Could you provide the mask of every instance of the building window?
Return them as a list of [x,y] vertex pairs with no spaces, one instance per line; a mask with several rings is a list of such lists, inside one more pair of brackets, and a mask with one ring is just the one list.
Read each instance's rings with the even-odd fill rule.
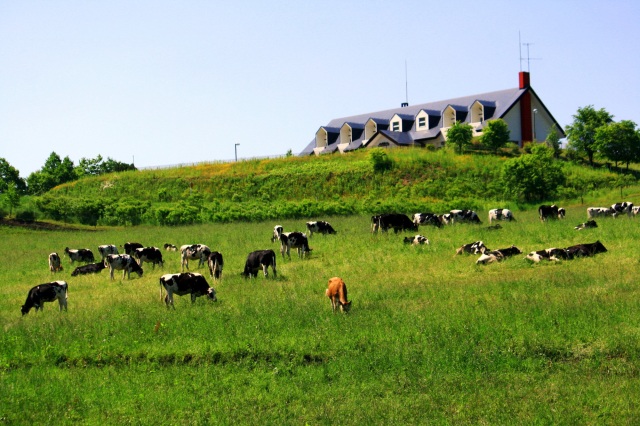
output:
[[395,121],[393,122],[392,123],[392,131],[396,132],[400,131],[400,123],[399,121]]
[[418,120],[418,129],[424,128],[426,125],[426,118],[424,117],[419,117]]

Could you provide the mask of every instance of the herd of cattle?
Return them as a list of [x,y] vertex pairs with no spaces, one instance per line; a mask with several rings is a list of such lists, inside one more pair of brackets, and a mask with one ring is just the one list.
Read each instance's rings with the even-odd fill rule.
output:
[[[167,243],[163,247],[165,251],[180,251],[182,273],[164,274],[159,278],[161,301],[164,289],[167,293],[164,299],[166,306],[173,306],[173,295],[191,295],[192,303],[200,296],[206,296],[213,301],[217,300],[215,291],[201,274],[183,271],[189,268],[189,261],[198,261],[198,268],[207,264],[211,278],[221,279],[224,262],[222,254],[202,244],[183,245],[178,249],[175,245]],[[76,262],[85,264],[75,268],[70,276],[97,273],[108,267],[113,281],[115,271],[123,271],[122,277],[130,278],[131,272],[143,276],[142,263],[151,263],[153,268],[164,265],[162,251],[156,247],[145,247],[140,243],[127,242],[122,247],[125,253],[121,255],[116,245],[102,245],[97,248],[101,259],[98,263],[90,249],[73,249],[65,248],[64,252],[72,264]],[[457,223],[468,223],[481,224],[478,214],[472,210],[452,210],[446,214],[417,213],[410,219],[406,214],[390,213],[371,216],[371,231],[375,233],[392,230],[396,233],[403,231],[418,231],[420,226],[431,226],[440,227]],[[296,249],[299,258],[306,258],[312,252],[308,240],[314,233],[335,234],[335,229],[326,221],[315,221],[306,223],[307,232],[285,232],[280,224],[274,227],[271,242],[279,241],[281,256],[291,258],[290,249]],[[578,257],[589,256],[608,251],[600,241],[576,245],[564,248],[549,248],[530,252],[525,258],[534,262],[568,260]],[[44,302],[59,301],[60,310],[66,309],[68,285],[65,281],[55,281],[35,286],[29,290],[26,302],[22,307],[22,315],[27,314],[31,308],[41,309]],[[491,251],[481,240],[463,245],[456,250],[456,255],[465,253],[479,255],[476,264],[488,264],[500,261],[523,252],[515,246]],[[634,218],[640,211],[639,207],[630,202],[620,202],[607,207],[587,207],[587,221],[574,228],[579,230],[597,227],[596,217],[615,217],[624,214]],[[276,253],[270,249],[254,251],[248,254],[241,276],[256,277],[261,269],[266,278],[270,267],[276,277]],[[345,313],[351,305],[346,298],[346,287],[341,279],[337,277],[330,279],[326,295],[331,299],[334,312],[338,305]],[[488,212],[489,229],[501,229],[500,224],[490,225],[494,221],[516,221],[510,209],[493,209]],[[563,219],[566,213],[564,208],[553,205],[541,205],[538,210],[540,220]],[[60,256],[56,252],[49,254],[49,269],[53,273],[63,270]],[[421,235],[403,238],[405,243],[414,245],[429,244],[429,239]]]

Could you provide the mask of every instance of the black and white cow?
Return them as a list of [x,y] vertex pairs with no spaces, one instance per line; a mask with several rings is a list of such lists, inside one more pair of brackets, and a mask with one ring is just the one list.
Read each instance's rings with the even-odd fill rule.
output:
[[489,210],[488,215],[490,225],[494,220],[516,221],[511,210],[507,209],[491,209],[493,210]]
[[586,229],[597,228],[598,226],[595,220],[592,219],[573,228],[576,230],[581,230]]
[[258,271],[262,268],[265,278],[268,276],[268,266],[272,267],[274,277],[276,277],[276,256],[273,250],[267,249],[269,250],[260,250],[249,253],[245,264],[244,271],[240,274],[246,278],[253,277],[257,277]]
[[98,251],[101,257],[101,260],[104,261],[104,259],[107,255],[112,254],[119,254],[118,248],[114,245],[102,245],[98,246]]
[[63,268],[61,264],[61,260],[59,256],[56,252],[54,252],[49,254],[48,259],[50,272],[53,273],[58,272],[63,270]]
[[43,306],[45,302],[52,302],[57,299],[59,303],[59,311],[67,310],[67,306],[68,284],[64,281],[55,281],[35,286],[29,290],[25,303],[21,308],[22,315],[28,314],[31,308],[35,307],[36,311],[43,310]]
[[565,249],[557,248],[549,248],[544,250],[534,251],[531,252],[524,258],[532,261],[537,264],[543,260],[552,261],[559,261],[562,259],[567,259],[568,257]]
[[177,274],[166,274],[160,277],[160,299],[163,300],[163,288],[167,294],[164,298],[165,303],[167,307],[171,306],[175,309],[173,297],[174,294],[182,296],[190,293],[192,303],[195,303],[197,297],[205,296],[212,301],[217,301],[216,293],[214,289],[210,287],[206,280],[201,274],[188,272]]
[[145,247],[141,244],[136,242],[126,242],[123,247],[124,249],[125,254],[132,256],[134,255],[136,249]]
[[164,264],[162,254],[159,248],[155,247],[147,247],[145,248],[137,248],[134,254],[134,258],[137,260],[139,265],[142,266],[142,263],[145,262],[152,263],[152,269],[155,269],[155,265],[158,264],[163,268]]
[[377,224],[374,228],[374,233],[378,230],[386,233],[389,229],[393,229],[395,234],[401,231],[418,231],[418,227],[409,217],[404,214],[391,213],[374,216],[373,215],[372,220],[376,220]]
[[416,235],[412,237],[405,237],[403,241],[405,244],[420,245],[424,244],[428,245],[430,244],[429,239],[421,235]]
[[72,265],[75,261],[88,263],[89,262],[93,262],[95,261],[93,253],[90,249],[69,249],[67,246],[65,249],[65,253],[69,258]]
[[476,264],[487,264],[501,261],[509,257],[522,253],[520,249],[515,246],[510,246],[512,247],[485,252],[480,256],[476,262]]
[[99,273],[107,267],[102,261],[97,263],[93,263],[77,267],[71,274],[71,276],[75,276],[88,274],[95,273]]
[[603,253],[608,251],[603,244],[599,240],[593,243],[589,243],[579,244],[572,246],[566,248],[567,255],[570,260],[576,257],[587,257],[592,256],[598,253]]
[[538,208],[539,216],[541,221],[545,221],[548,219],[561,219],[565,217],[565,209],[558,206],[554,204],[555,205],[542,205]]
[[425,225],[431,225],[439,228],[443,226],[443,223],[440,216],[436,214],[432,213],[415,213],[413,216],[413,222],[416,226]]
[[626,213],[628,217],[632,217],[633,213],[633,208],[634,206],[632,202],[621,202],[613,204],[612,204],[611,208],[615,213],[613,214],[614,218],[618,215],[620,214],[624,214]]
[[475,211],[466,209],[455,209],[450,211],[453,221],[453,223],[470,223],[481,224],[479,217]]
[[328,222],[324,221],[311,221],[306,223],[306,226],[309,233],[309,238],[311,238],[314,233],[319,233],[324,235],[327,234],[335,234],[337,233],[333,227]]
[[220,279],[221,277],[224,263],[222,254],[216,251],[211,252],[208,258],[208,265],[211,277],[216,279]]
[[296,249],[299,257],[300,258],[308,257],[312,250],[313,249],[309,248],[307,236],[303,233],[296,231],[293,232],[283,233],[280,236],[281,247],[280,249],[283,259],[284,259],[286,253],[290,260],[291,258],[290,253],[290,249],[292,248]]
[[183,273],[185,267],[189,270],[189,260],[199,260],[198,267],[199,268],[206,263],[211,251],[209,247],[203,244],[194,244],[190,245],[184,245],[180,247],[181,257],[181,265]]
[[481,254],[489,250],[483,242],[484,241],[478,241],[466,244],[462,246],[456,250],[456,256],[464,253],[471,254]]
[[640,206],[633,206],[632,208],[632,212],[634,217],[638,215],[639,212],[640,214]]
[[613,217],[615,215],[615,211],[611,208],[607,207],[590,207],[588,208],[587,209],[587,213],[588,219],[593,219],[599,217],[605,217],[609,216]]
[[163,246],[163,248],[167,251],[176,251],[179,249],[174,245],[169,243],[165,243]]
[[111,280],[114,280],[114,270],[123,270],[123,275],[122,277],[124,280],[125,274],[129,280],[130,278],[130,273],[133,272],[137,273],[140,278],[143,274],[143,270],[133,257],[127,254],[110,254],[105,259],[105,265],[109,267],[110,271],[110,276]]
[[375,215],[371,217],[371,232],[373,233],[377,233],[379,229],[379,224],[380,226],[379,220],[381,215]]
[[280,240],[280,236],[283,232],[283,226],[281,225],[275,225],[273,231],[272,237],[271,238],[271,242],[279,241]]

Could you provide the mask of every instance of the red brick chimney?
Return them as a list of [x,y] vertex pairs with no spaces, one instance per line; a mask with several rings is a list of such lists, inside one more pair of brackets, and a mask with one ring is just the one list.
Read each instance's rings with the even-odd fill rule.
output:
[[521,96],[520,101],[521,137],[520,146],[522,147],[525,142],[533,140],[533,136],[531,99],[531,95],[529,90],[530,86],[530,77],[529,72],[525,72],[521,71],[519,74],[519,89],[524,89],[525,93]]

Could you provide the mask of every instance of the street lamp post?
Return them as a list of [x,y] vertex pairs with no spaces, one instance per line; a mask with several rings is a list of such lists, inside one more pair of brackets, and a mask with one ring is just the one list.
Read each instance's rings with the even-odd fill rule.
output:
[[536,116],[538,111],[534,107],[533,112],[533,127],[532,131],[533,135],[533,142],[537,141],[536,140]]
[[236,143],[234,144],[235,156],[235,160],[237,163],[237,146],[241,144],[237,143]]

